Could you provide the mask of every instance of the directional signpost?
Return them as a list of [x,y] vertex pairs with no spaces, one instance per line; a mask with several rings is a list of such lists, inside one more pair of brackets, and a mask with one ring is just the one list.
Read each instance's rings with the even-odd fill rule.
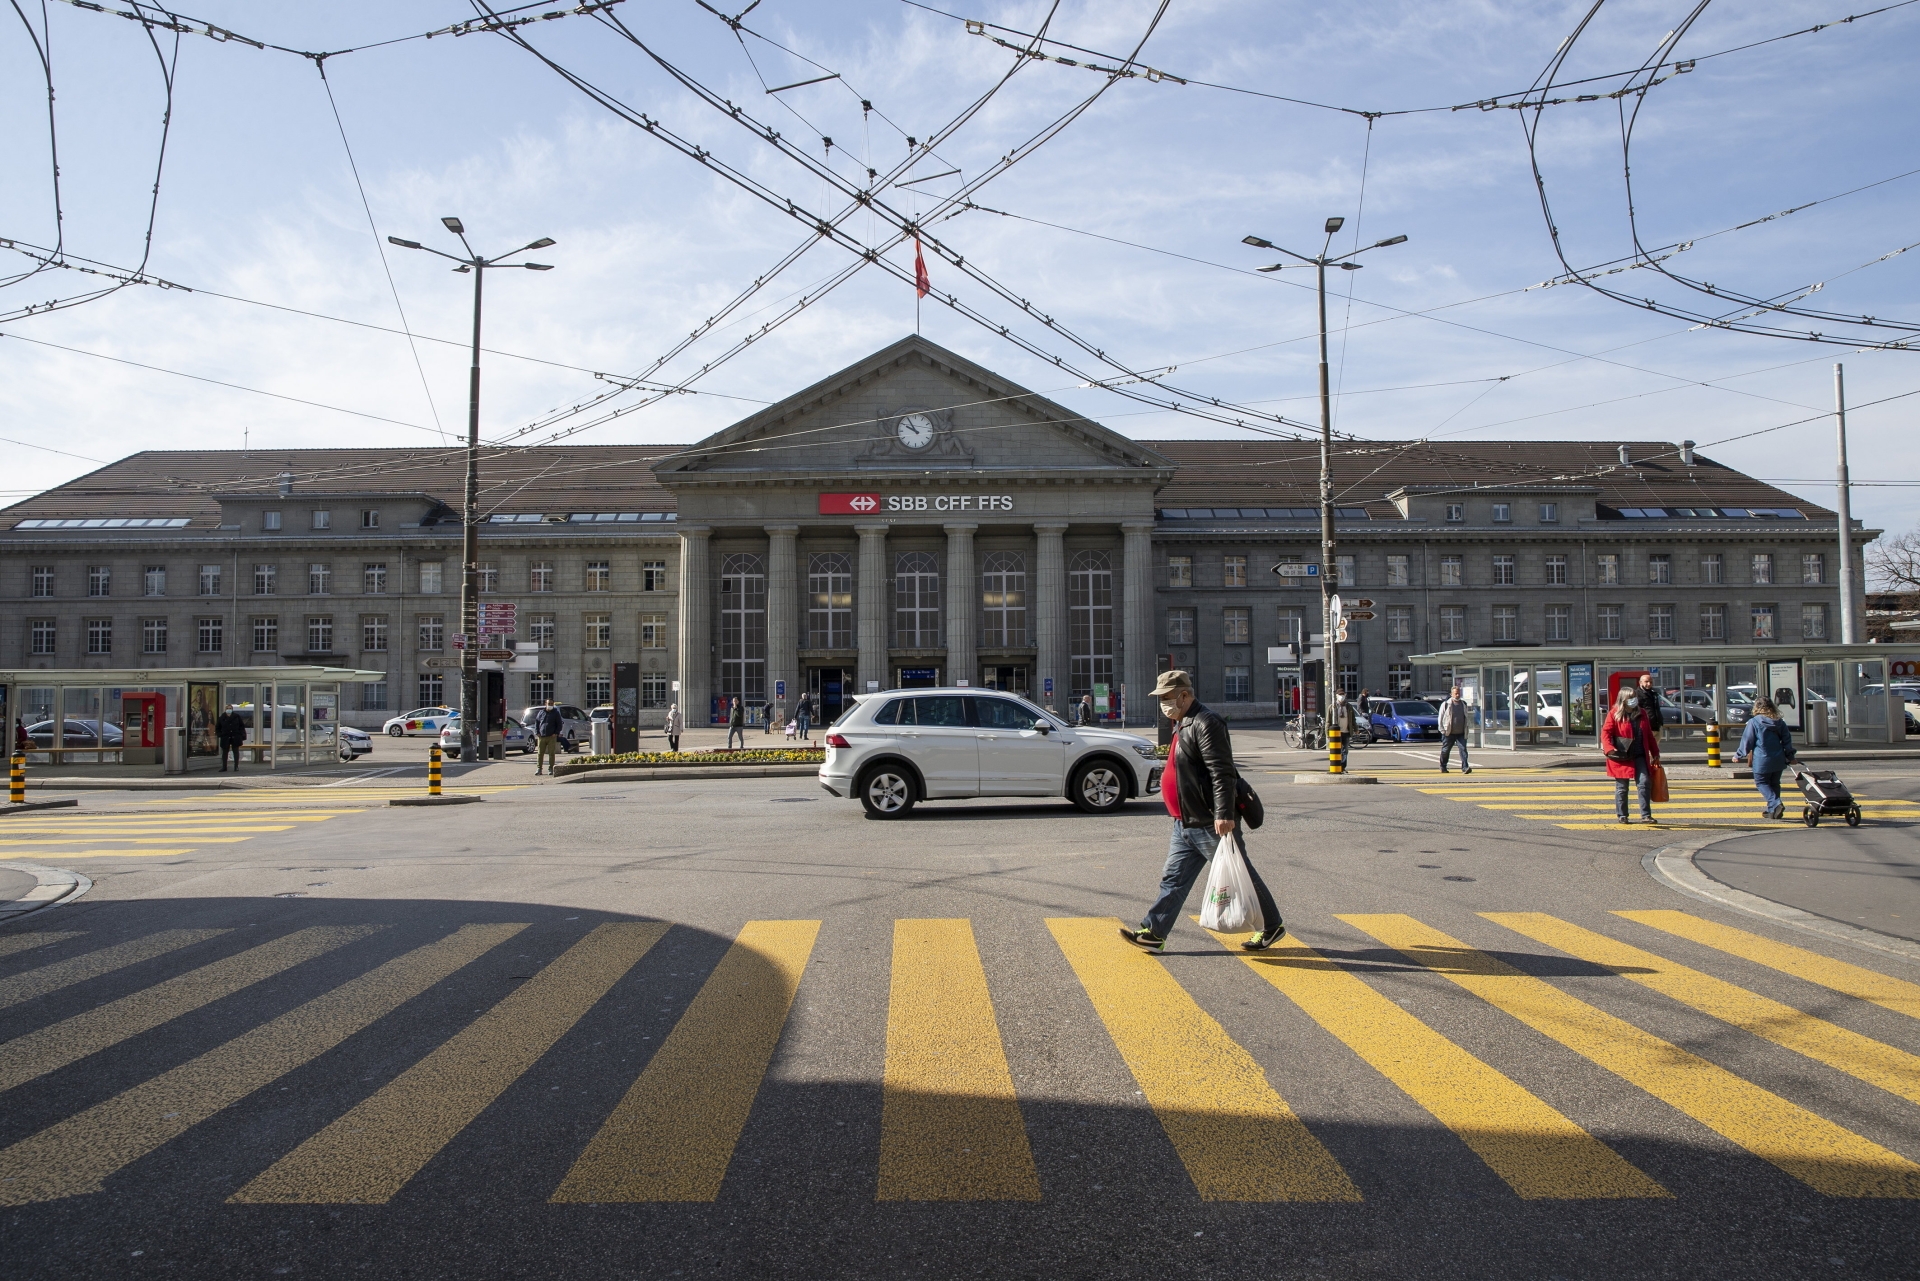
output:
[[1292,562],[1282,562],[1274,566],[1272,572],[1283,577],[1298,578],[1318,578],[1320,574],[1319,564]]

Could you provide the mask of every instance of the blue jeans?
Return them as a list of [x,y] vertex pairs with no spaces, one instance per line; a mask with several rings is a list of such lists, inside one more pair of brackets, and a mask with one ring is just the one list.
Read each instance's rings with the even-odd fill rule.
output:
[[1468,750],[1464,735],[1448,735],[1443,737],[1441,750],[1440,765],[1442,770],[1447,770],[1451,752],[1457,745],[1459,752],[1462,770],[1470,769]]
[[799,739],[805,740],[809,738],[810,724],[810,718],[803,713],[796,717],[797,725],[797,734]]
[[[1162,939],[1168,936],[1185,904],[1193,884],[1211,857],[1220,839],[1210,826],[1189,828],[1174,819],[1168,856],[1162,878],[1159,898],[1148,911],[1143,924]],[[1249,860],[1248,866],[1266,929],[1273,929],[1281,923],[1282,917],[1264,882]],[[1237,826],[1235,836],[1244,857],[1246,851],[1244,838]]]
[[1762,796],[1768,812],[1781,804],[1781,796],[1780,785],[1783,772],[1781,767],[1766,771],[1755,769],[1753,775],[1756,788]]
[[[1645,762],[1635,762],[1636,773],[1633,782],[1637,788],[1640,818],[1651,820],[1652,816],[1650,805],[1650,772]],[[1624,820],[1627,815],[1629,779],[1615,778],[1616,816]]]

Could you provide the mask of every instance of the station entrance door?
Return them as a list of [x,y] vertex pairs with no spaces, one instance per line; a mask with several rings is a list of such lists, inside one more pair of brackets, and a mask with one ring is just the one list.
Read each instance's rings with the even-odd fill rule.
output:
[[1024,697],[1028,696],[1028,667],[1024,665],[1007,665],[985,664],[980,669],[980,687],[1012,693]]
[[851,704],[851,696],[854,692],[855,673],[853,668],[810,668],[807,672],[807,688],[816,709],[817,725],[831,726]]

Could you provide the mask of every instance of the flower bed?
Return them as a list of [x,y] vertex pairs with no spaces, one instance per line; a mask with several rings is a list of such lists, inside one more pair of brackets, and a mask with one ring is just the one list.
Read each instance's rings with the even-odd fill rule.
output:
[[729,766],[758,765],[821,764],[824,760],[824,748],[808,749],[768,749],[716,750],[692,752],[642,752],[580,756],[568,761],[566,765],[604,765],[724,767]]

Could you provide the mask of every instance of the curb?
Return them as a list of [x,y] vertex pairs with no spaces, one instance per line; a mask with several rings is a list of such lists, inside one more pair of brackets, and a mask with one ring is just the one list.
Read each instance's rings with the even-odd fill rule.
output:
[[676,778],[687,779],[713,779],[733,777],[759,778],[774,777],[816,777],[821,767],[817,764],[737,766],[723,767],[675,766],[656,767],[638,766],[612,766],[590,767],[578,773],[558,776],[556,782],[563,785],[588,782],[653,781]]
[[438,796],[428,795],[416,795],[390,798],[386,804],[391,807],[406,807],[456,805],[481,802],[486,798],[482,796],[469,794],[443,794]]
[[0,862],[0,868],[20,871],[36,875],[38,882],[36,888],[20,899],[0,906],[0,921],[11,920],[35,911],[77,898],[93,887],[91,879],[79,874],[34,863],[18,862]]
[[1920,962],[1920,943],[1837,921],[1731,887],[1710,877],[1693,862],[1695,855],[1712,845],[1752,834],[1739,832],[1718,834],[1650,851],[1642,858],[1642,866],[1653,879],[1688,896],[1834,941],[1901,957]]
[[77,798],[62,799],[15,803],[10,803],[0,810],[0,817],[13,814],[19,814],[57,808],[76,807],[79,803]]

